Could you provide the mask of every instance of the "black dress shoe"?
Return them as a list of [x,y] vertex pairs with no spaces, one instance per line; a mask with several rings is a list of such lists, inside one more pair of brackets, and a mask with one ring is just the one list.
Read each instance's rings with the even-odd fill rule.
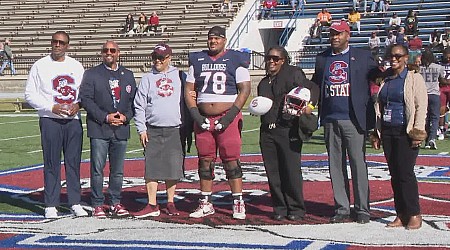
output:
[[278,214],[274,214],[272,217],[272,219],[278,221],[282,221],[284,218],[284,216]]
[[300,215],[288,215],[287,218],[288,220],[293,221],[299,221],[304,219],[304,217]]
[[336,214],[336,215],[330,218],[330,223],[342,223],[349,219],[351,217],[347,214]]
[[362,224],[366,224],[370,222],[370,216],[365,215],[361,215],[357,217],[357,223]]

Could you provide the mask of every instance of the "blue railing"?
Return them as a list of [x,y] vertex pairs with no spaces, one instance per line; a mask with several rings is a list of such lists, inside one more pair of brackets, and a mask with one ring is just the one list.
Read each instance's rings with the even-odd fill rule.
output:
[[228,42],[228,48],[238,48],[239,46],[240,39],[241,35],[245,32],[246,34],[248,31],[248,27],[249,23],[254,17],[259,8],[259,0],[255,0],[251,7],[237,28],[234,33],[231,37]]
[[296,10],[291,17],[287,23],[279,39],[279,45],[284,47],[285,46],[286,46],[291,33],[293,33],[290,31],[292,31],[296,28],[297,24],[296,20],[301,13],[301,10]]

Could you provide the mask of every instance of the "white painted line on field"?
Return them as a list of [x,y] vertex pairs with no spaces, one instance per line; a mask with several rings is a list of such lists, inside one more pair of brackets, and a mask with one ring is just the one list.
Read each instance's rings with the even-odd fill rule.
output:
[[143,150],[143,148],[139,149],[128,151],[125,153],[136,153],[144,151]]
[[21,123],[25,123],[35,121],[37,122],[39,120],[33,119],[35,120],[28,120],[20,121],[4,122],[0,123],[0,125],[11,124]]
[[438,155],[448,155],[450,153],[448,152],[442,152],[438,153]]
[[34,135],[30,136],[26,136],[18,137],[8,138],[0,139],[0,141],[7,141],[19,139],[32,138],[36,137],[40,137],[40,135]]
[[255,131],[259,131],[261,129],[259,128],[254,128],[256,129],[245,130],[241,132],[244,133],[251,132]]
[[38,150],[37,150],[26,152],[29,154],[35,153],[42,152],[42,149]]

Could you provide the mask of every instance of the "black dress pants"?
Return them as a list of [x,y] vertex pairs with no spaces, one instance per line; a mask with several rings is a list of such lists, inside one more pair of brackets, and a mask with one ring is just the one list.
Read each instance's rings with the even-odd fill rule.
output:
[[304,216],[305,212],[302,183],[301,160],[301,152],[302,142],[298,137],[296,129],[282,127],[278,127],[270,130],[261,128],[260,139],[260,145],[271,194],[272,202],[274,213],[284,216],[291,215],[295,215]]
[[382,129],[382,142],[386,159],[391,177],[391,183],[394,195],[394,201],[397,214],[405,216],[412,216],[420,214],[419,196],[417,180],[414,172],[414,168],[419,151],[419,148],[411,148],[411,140],[406,133],[406,128],[402,126],[391,127],[385,126]]

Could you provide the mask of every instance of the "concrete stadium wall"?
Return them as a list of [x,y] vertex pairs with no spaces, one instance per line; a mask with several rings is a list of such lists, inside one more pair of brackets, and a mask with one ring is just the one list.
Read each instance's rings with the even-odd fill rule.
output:
[[[11,98],[23,98],[23,94],[25,89],[25,85],[27,77],[25,76],[4,76],[0,78],[0,99]],[[257,86],[259,82],[265,75],[265,70],[250,70],[252,82],[252,90],[251,95],[256,97],[257,91]],[[139,84],[142,77],[144,73],[135,74],[137,84]],[[304,70],[308,78],[310,79],[313,73],[313,70]]]

